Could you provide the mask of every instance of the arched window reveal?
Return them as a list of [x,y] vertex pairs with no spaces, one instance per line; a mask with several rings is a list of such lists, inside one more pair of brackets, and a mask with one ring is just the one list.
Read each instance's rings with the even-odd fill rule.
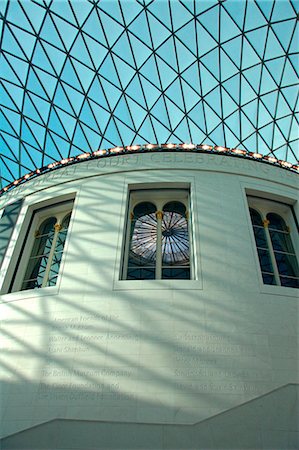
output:
[[[130,229],[130,239],[127,260],[125,257],[124,270],[124,278],[129,279],[190,279],[189,233],[186,208],[185,204],[179,201],[173,201],[161,200],[159,191],[155,191],[157,198],[155,203],[149,201],[138,203],[133,209],[130,215],[131,222]],[[188,199],[186,192],[185,190],[184,195]]]
[[291,236],[290,229],[287,222],[292,218],[291,208],[284,204],[279,204],[277,208],[285,214],[285,218],[273,211],[269,212],[270,206],[272,210],[273,202],[249,197],[249,203],[252,207],[256,202],[262,213],[253,208],[249,208],[262,275],[265,284],[285,286],[295,288],[299,288],[299,269],[298,262],[292,240],[292,237],[296,239],[296,224],[294,224],[294,231]]

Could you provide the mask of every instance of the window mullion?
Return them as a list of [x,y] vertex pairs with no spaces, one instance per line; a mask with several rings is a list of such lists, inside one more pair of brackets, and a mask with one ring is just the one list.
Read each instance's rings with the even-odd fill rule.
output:
[[163,212],[159,210],[160,211],[156,211],[157,225],[157,232],[156,251],[156,279],[161,279],[162,277],[162,224]]

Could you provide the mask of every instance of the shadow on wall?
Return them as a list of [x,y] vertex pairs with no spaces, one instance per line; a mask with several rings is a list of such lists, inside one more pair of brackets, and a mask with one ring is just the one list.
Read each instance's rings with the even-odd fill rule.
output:
[[[56,419],[3,439],[1,450],[97,450],[101,449],[128,450],[172,450],[176,449],[185,450],[213,450],[242,450],[246,449],[259,450],[297,450],[299,446],[299,434],[298,405],[297,400],[299,393],[298,384],[289,384],[244,404],[194,425],[176,425],[115,422],[87,421]],[[57,389],[57,396],[61,395]]]

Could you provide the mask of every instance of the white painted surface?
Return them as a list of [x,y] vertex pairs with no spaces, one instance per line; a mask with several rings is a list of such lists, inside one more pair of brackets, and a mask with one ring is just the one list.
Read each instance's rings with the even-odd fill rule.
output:
[[[293,203],[298,215],[298,175],[257,162],[222,156],[170,153],[155,153],[141,155],[121,156],[83,163],[42,176],[13,191],[1,200],[10,202],[21,196],[27,197],[1,272],[1,283],[7,283],[20,243],[17,239],[24,234],[22,223],[29,205],[76,192],[76,199],[58,285],[52,288],[1,295],[2,352],[1,359],[3,436],[9,435],[52,419],[74,419],[179,424],[192,424],[237,406],[287,384],[298,382],[298,350],[296,344],[298,325],[298,290],[262,284],[246,200],[245,190],[252,190]],[[152,280],[144,282],[119,280],[128,186],[133,183],[190,183],[192,228],[195,242],[194,253],[196,280]]]

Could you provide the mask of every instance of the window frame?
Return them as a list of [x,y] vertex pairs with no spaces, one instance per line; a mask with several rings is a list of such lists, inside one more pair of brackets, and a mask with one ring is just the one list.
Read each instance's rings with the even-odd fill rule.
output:
[[[295,238],[298,231],[299,231],[297,217],[293,206],[295,202],[288,198],[282,198],[281,196],[269,195],[266,197],[262,196],[262,193],[249,190],[246,190],[246,198],[251,234],[257,266],[260,282],[263,291],[267,293],[280,294],[281,291],[284,295],[297,296],[299,288],[281,285],[280,276],[269,231],[267,228],[267,216],[270,212],[278,215],[283,219],[290,231],[290,237],[298,263],[299,265],[299,240]],[[262,275],[262,269],[260,264],[253,226],[250,214],[250,209],[257,211],[263,221],[265,221],[264,229],[271,261],[273,268],[276,284],[268,284],[264,283]]]
[[[145,183],[143,174],[135,174],[128,177],[124,177],[123,192],[120,214],[119,231],[119,238],[117,243],[116,260],[114,274],[113,290],[141,290],[146,291],[175,289],[173,290],[203,290],[201,255],[200,254],[200,235],[198,231],[199,224],[197,214],[197,205],[196,184],[194,176],[183,176],[178,174],[176,178],[176,183],[172,181],[173,177],[163,172],[165,181],[161,182],[161,172],[153,172],[147,174],[147,182]],[[126,242],[128,242],[128,232],[127,221],[130,209],[129,201],[130,197],[130,192],[140,190],[157,190],[161,189],[178,190],[189,190],[189,230],[190,252],[190,265],[192,265],[192,279],[173,279],[131,280],[123,279],[123,265],[126,249]]]
[[[123,280],[130,280],[127,278],[129,255],[131,240],[131,213],[138,204],[146,202],[152,203],[156,209],[156,214],[162,212],[167,203],[174,201],[180,202],[185,206],[188,225],[189,255],[189,263],[190,277],[186,280],[192,280],[194,270],[191,257],[192,251],[192,245],[189,214],[190,210],[190,190],[187,188],[163,188],[157,189],[154,188],[150,189],[134,189],[130,190],[129,195],[126,231],[124,244],[124,249],[122,265],[121,278]],[[155,264],[155,277],[150,281],[157,280],[163,280],[168,279],[158,275],[157,274],[157,270],[163,272],[162,249],[162,242],[160,242],[161,246],[157,250],[157,258]],[[158,228],[157,226],[156,235],[158,234]],[[139,280],[131,280],[135,282]],[[143,281],[146,279],[140,279]]]
[[[34,296],[38,297],[46,295],[52,295],[58,293],[60,286],[62,273],[70,235],[70,231],[73,221],[75,205],[77,202],[77,192],[67,190],[70,192],[60,196],[55,196],[55,192],[49,193],[46,197],[44,192],[40,191],[26,198],[23,203],[23,207],[21,211],[7,251],[1,273],[0,285],[1,289],[1,302],[8,302]],[[31,230],[36,229],[37,224],[42,222],[41,218],[50,217],[49,211],[55,211],[55,208],[65,211],[64,217],[71,211],[71,216],[63,252],[60,264],[56,285],[30,289],[20,290],[24,278],[31,252],[34,240],[33,232],[29,237]],[[68,209],[65,208],[68,204]]]

